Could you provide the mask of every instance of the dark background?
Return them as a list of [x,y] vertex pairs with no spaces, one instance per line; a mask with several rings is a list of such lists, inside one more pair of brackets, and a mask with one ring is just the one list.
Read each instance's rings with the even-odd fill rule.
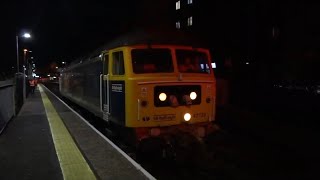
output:
[[[318,80],[320,76],[318,69],[319,65],[319,31],[319,3],[302,1],[294,1],[280,2],[273,0],[262,2],[248,2],[244,1],[238,2],[218,0],[214,1],[204,0],[202,1],[194,1],[194,8],[190,10],[194,14],[194,27],[179,29],[183,31],[190,31],[201,38],[206,40],[206,46],[210,48],[213,55],[213,59],[217,64],[216,75],[223,77],[233,74],[245,74],[249,78],[253,76],[260,77],[254,81],[279,80]],[[49,71],[50,64],[54,63],[58,65],[63,61],[70,62],[75,58],[86,54],[108,41],[120,35],[137,27],[145,26],[168,27],[175,27],[175,22],[184,14],[175,10],[175,0],[161,0],[151,1],[145,0],[95,1],[58,0],[54,1],[42,0],[1,2],[1,49],[0,58],[3,63],[0,71],[10,71],[16,69],[16,48],[15,35],[22,35],[24,31],[32,33],[32,39],[19,38],[20,54],[22,60],[22,49],[27,48],[33,51],[30,55],[34,57],[38,71]],[[246,62],[250,63],[247,67]]]
[[[214,70],[217,78],[217,121],[221,127],[235,133],[235,137],[240,137],[239,144],[243,143],[241,136],[249,136],[253,139],[253,143],[245,148],[247,156],[240,154],[241,158],[255,157],[249,153],[253,151],[265,153],[260,164],[262,174],[272,174],[276,177],[293,177],[301,172],[306,172],[309,177],[318,174],[319,151],[317,147],[319,121],[320,97],[317,89],[320,93],[320,45],[320,3],[304,1],[284,1],[271,0],[259,2],[218,0],[193,0],[193,7],[181,3],[181,10],[175,11],[175,0],[126,0],[112,1],[108,0],[94,1],[60,0],[51,1],[45,0],[37,0],[21,1],[11,0],[0,4],[1,59],[0,72],[16,73],[16,47],[15,36],[27,31],[33,35],[32,39],[26,40],[20,37],[20,60],[22,60],[22,48],[29,48],[37,66],[37,73],[45,73],[56,71],[55,67],[60,66],[62,61],[70,62],[76,58],[83,56],[105,43],[122,34],[138,27],[175,28],[177,21],[181,21],[181,31],[191,32],[200,39],[204,40],[204,45],[212,51],[212,59],[218,67]],[[192,27],[186,26],[185,20],[192,15],[194,22]],[[221,103],[223,98],[227,99],[225,104]],[[260,148],[255,149],[257,144],[262,144]],[[260,166],[253,162],[252,166]],[[238,151],[237,147],[232,150]]]

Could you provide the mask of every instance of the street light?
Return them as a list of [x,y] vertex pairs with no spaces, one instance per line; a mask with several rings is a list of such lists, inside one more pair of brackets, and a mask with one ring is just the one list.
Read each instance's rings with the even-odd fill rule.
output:
[[23,58],[24,56],[23,61],[23,65],[25,65],[26,59],[26,55],[28,51],[28,49],[23,49],[24,54]]
[[[23,102],[25,102],[26,96],[26,83],[25,79],[26,81],[25,72],[25,68],[23,65]],[[17,73],[19,73],[19,37],[20,36],[16,35],[16,40],[17,56]],[[27,38],[31,38],[31,35],[28,33],[24,33],[22,36],[22,37]],[[25,48],[24,53],[26,53],[26,49]]]
[[[16,41],[17,55],[17,73],[19,73],[19,37],[20,36],[16,35]],[[22,37],[27,38],[31,38],[31,35],[28,33],[24,33],[22,36]]]
[[31,35],[28,33],[24,33],[23,37],[27,38],[31,38]]

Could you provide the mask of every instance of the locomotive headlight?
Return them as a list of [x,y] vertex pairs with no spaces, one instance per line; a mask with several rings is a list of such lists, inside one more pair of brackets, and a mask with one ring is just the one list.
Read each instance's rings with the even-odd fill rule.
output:
[[164,93],[160,93],[159,96],[160,101],[165,101],[167,99],[167,95]]
[[190,99],[192,100],[194,100],[198,97],[197,96],[196,92],[191,92],[190,95]]
[[184,116],[184,120],[186,121],[190,121],[191,117],[191,114],[189,113],[185,113]]

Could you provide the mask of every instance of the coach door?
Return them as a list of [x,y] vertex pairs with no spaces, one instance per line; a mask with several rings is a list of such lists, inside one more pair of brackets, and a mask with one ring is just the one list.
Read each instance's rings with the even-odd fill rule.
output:
[[102,85],[101,88],[102,95],[101,93],[102,99],[101,97],[102,102],[101,103],[101,107],[103,114],[103,119],[107,121],[109,121],[110,111],[110,90],[109,85],[110,87],[109,72],[109,54],[105,53],[107,54],[103,54],[103,74],[101,78],[100,77]]

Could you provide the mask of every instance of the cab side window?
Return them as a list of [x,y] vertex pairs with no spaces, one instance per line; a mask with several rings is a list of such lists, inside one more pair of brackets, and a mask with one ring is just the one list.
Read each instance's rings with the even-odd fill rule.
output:
[[106,75],[110,72],[108,72],[109,66],[109,56],[110,55],[106,54],[104,55],[104,59],[103,63],[104,61],[103,66],[103,74]]
[[123,75],[125,74],[124,63],[123,52],[121,51],[117,52],[115,52],[112,54],[113,60],[112,70],[113,75]]

